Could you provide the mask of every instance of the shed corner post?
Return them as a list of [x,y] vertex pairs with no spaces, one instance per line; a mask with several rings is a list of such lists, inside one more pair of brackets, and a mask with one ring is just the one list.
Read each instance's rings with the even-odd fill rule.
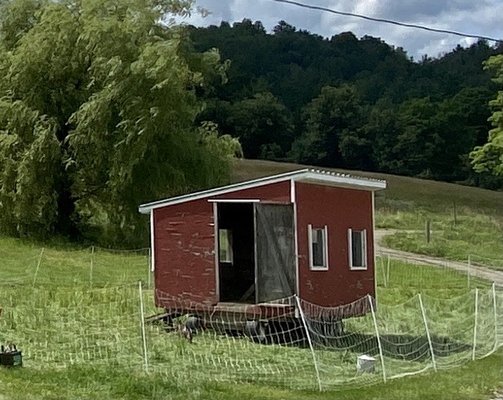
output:
[[294,242],[295,264],[296,281],[295,284],[295,295],[300,296],[300,276],[299,253],[299,238],[298,223],[297,206],[297,202],[296,183],[294,179],[290,179],[290,201],[292,205],[293,209],[293,218]]
[[150,264],[151,262],[150,268],[151,272],[155,272],[155,226],[154,209],[150,209],[150,248],[149,252],[150,258]]
[[[372,271],[374,283],[374,295],[376,299],[378,294],[377,287],[377,257],[375,233],[375,191],[371,191],[371,195],[372,229],[372,256],[373,264]],[[386,281],[383,286],[386,287]],[[365,250],[368,252],[368,249]]]
[[220,277],[219,256],[219,236],[218,231],[219,233],[218,218],[218,203],[213,201],[213,215],[214,237],[214,257],[215,279],[215,292],[216,302],[220,302]]

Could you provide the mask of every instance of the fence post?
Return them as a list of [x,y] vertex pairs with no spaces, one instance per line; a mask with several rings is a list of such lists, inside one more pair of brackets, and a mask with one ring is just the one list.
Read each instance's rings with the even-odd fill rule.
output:
[[38,273],[41,263],[44,252],[44,248],[43,247],[38,258],[36,269],[34,276],[33,282],[32,286],[34,287],[35,285],[38,274]]
[[94,260],[94,256],[95,248],[93,245],[91,248],[91,252],[90,269],[90,275],[89,280],[91,288],[93,285],[93,276]]
[[475,360],[476,352],[476,348],[477,330],[478,310],[478,288],[476,288],[475,291],[475,309],[474,324],[473,341],[472,360]]
[[471,265],[471,255],[468,255],[467,268],[467,287],[470,288],[470,283]]
[[144,307],[143,298],[142,283],[143,282],[139,281],[139,286],[140,308],[140,322],[141,328],[142,342],[143,348],[144,364],[145,372],[149,373],[148,372],[148,361],[147,346],[146,339],[145,326]]
[[318,365],[311,338],[303,310],[301,306],[300,300],[298,296],[294,295],[301,318],[303,324],[305,329],[308,342],[312,354],[316,375],[316,377],[320,393],[322,391],[322,387],[320,375]]
[[421,294],[419,294],[419,300],[423,319],[426,331],[428,343],[429,343],[430,351],[432,359],[432,360],[433,367],[436,373],[437,369],[434,351],[430,333],[428,325],[425,311],[424,306],[422,300]]
[[384,362],[382,346],[379,334],[377,322],[373,302],[373,300],[369,293],[367,296],[370,306],[372,314],[374,326],[375,328],[379,351],[381,362],[382,369],[383,373],[383,381],[386,382],[386,377],[385,366]]
[[381,267],[382,276],[383,280],[383,287],[387,288],[386,278],[386,274],[384,261],[384,257],[381,253],[381,255],[379,258],[379,263]]

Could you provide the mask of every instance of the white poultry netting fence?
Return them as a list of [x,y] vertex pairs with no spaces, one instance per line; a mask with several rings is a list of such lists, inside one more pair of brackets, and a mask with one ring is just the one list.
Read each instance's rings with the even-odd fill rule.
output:
[[[176,317],[173,330],[163,333],[163,328],[149,326],[147,340],[151,353],[150,364],[153,370],[169,374],[188,373],[193,379],[202,376],[224,381],[261,382],[295,388],[317,388],[323,390],[354,385],[359,386],[419,373],[429,369],[447,369],[491,354],[502,344],[500,332],[503,328],[503,291],[495,286],[485,289],[474,289],[456,298],[439,298],[417,294],[401,304],[377,303],[369,296],[348,305],[331,308],[321,307],[293,297],[257,308],[250,306],[232,310],[207,307],[191,302],[175,302],[167,296],[161,299],[172,305],[167,311],[172,316],[182,315],[190,309],[198,318],[191,317],[189,324],[196,333],[190,343],[176,327]],[[172,358],[173,346],[179,346],[176,361]],[[170,367],[175,362],[179,369],[175,372]]]
[[[489,355],[503,344],[503,289],[493,286],[486,289],[473,289],[456,298],[439,298],[418,293],[401,304],[388,304],[365,297],[352,304],[335,308],[324,308],[293,297],[260,306],[209,307],[194,303],[173,303],[166,316],[170,324],[145,322],[145,315],[154,311],[152,304],[142,311],[138,287],[129,286],[81,291],[63,289],[51,291],[35,290],[34,295],[24,301],[8,295],[4,289],[0,294],[3,313],[0,319],[0,343],[15,342],[23,351],[26,365],[34,368],[77,364],[118,366],[162,375],[170,379],[198,381],[251,382],[298,389],[328,390],[342,387],[367,385],[433,369],[452,368]],[[146,291],[140,296],[151,301],[152,291]]]
[[376,259],[376,267],[375,274],[377,285],[386,288],[395,288],[407,286],[411,284],[418,289],[427,290],[432,288],[432,284],[436,281],[442,283],[442,287],[452,289],[459,289],[481,287],[487,287],[494,279],[495,275],[499,277],[499,284],[503,286],[503,260],[484,258],[472,255],[468,257],[465,262],[404,253],[400,255],[401,261],[386,253],[382,253]]
[[[106,249],[93,246],[86,249],[77,249],[70,252],[53,248],[41,248],[33,246],[27,247],[22,253],[0,249],[0,286],[23,286],[37,288],[42,288],[55,285],[65,287],[77,285],[92,288],[128,284],[142,280],[148,288],[152,287],[153,283],[150,261],[150,250],[146,248],[133,250],[120,250]],[[116,265],[119,258],[121,265]]]
[[[296,389],[330,390],[341,387],[369,385],[432,369],[439,370],[455,367],[491,354],[503,344],[503,287],[481,281],[479,287],[468,287],[463,284],[465,277],[437,268],[418,272],[419,267],[391,261],[386,286],[378,277],[377,300],[365,297],[349,305],[326,308],[292,297],[260,305],[227,305],[209,306],[197,301],[180,301],[160,292],[156,294],[166,307],[166,315],[156,322],[148,317],[161,312],[153,304],[154,292],[147,285],[129,284],[102,288],[90,287],[90,263],[82,263],[84,285],[78,286],[65,281],[49,287],[42,284],[57,268],[48,257],[39,269],[40,284],[33,285],[34,264],[25,282],[0,282],[0,343],[16,343],[23,351],[25,366],[32,368],[63,367],[70,365],[109,365],[186,381],[254,382]],[[146,256],[137,254],[125,257],[132,264],[127,273],[143,275],[147,272]],[[108,268],[103,256],[95,252],[94,276],[99,282],[98,268],[105,272]],[[119,283],[131,278],[119,276]],[[440,281],[436,272],[446,274]],[[447,280],[453,289],[445,290]],[[375,274],[383,274],[378,265]]]

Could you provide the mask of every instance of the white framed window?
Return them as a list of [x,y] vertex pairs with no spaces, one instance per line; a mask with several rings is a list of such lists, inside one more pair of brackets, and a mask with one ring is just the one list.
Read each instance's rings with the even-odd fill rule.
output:
[[310,269],[315,270],[328,270],[329,265],[328,262],[328,226],[318,227],[314,227],[308,224],[309,257],[309,261]]
[[361,230],[348,229],[348,245],[349,263],[350,269],[355,270],[367,270],[367,239],[366,241],[367,232],[365,229]]
[[233,258],[232,235],[232,231],[229,229],[218,229],[219,238],[218,236],[219,250],[219,263],[228,263],[233,264]]

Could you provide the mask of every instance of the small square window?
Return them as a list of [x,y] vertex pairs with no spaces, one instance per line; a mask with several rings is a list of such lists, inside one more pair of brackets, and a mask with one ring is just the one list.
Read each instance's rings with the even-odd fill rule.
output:
[[349,264],[351,269],[367,269],[367,257],[366,234],[366,230],[356,230],[348,229],[349,259]]
[[232,231],[228,229],[219,229],[219,262],[224,263],[233,263],[233,258],[232,237]]
[[310,225],[308,226],[309,242],[310,247],[309,247],[310,269],[328,269],[328,234],[327,225],[322,228],[314,228]]

